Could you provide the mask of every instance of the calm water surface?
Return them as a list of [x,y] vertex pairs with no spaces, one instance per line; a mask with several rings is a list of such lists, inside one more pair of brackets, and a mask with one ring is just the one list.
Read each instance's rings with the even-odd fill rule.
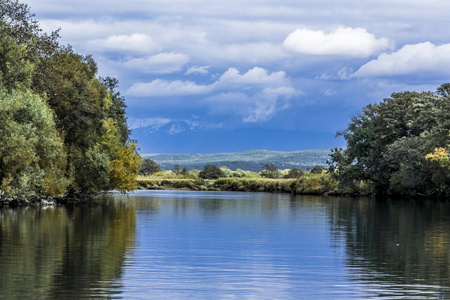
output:
[[363,298],[412,299],[450,299],[450,203],[397,200],[376,201],[372,199],[279,195],[275,194],[251,193],[160,191],[139,191],[131,194],[101,201],[98,205],[72,207],[0,209],[0,299],[79,299],[83,298],[132,299],[335,299]]

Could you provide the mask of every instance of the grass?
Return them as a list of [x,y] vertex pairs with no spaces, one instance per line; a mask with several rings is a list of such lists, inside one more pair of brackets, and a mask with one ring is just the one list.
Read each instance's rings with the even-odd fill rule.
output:
[[326,173],[318,174],[307,173],[296,179],[285,179],[251,178],[240,178],[234,177],[224,178],[220,178],[216,180],[207,180],[199,178],[172,178],[148,177],[138,176],[138,185],[140,189],[175,189],[205,191],[232,191],[255,192],[273,192],[299,194],[326,195],[334,195],[339,194],[338,186],[338,182]]

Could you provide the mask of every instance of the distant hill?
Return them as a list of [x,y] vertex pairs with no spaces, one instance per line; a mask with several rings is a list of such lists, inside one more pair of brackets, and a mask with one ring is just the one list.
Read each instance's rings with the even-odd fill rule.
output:
[[232,170],[240,169],[258,172],[262,170],[265,164],[273,163],[280,169],[284,169],[299,168],[304,169],[318,165],[326,166],[326,162],[329,158],[331,152],[331,148],[308,150],[290,152],[261,150],[253,150],[230,153],[202,154],[142,154],[142,156],[156,161],[164,170],[173,170],[175,164],[179,164],[183,168],[203,170],[204,166],[209,164],[219,166],[226,166]]
[[236,128],[232,129],[222,128],[215,125],[183,121],[170,121],[162,119],[150,120],[146,126],[131,122],[133,128],[131,138],[136,140],[141,153],[227,153],[239,151],[242,149],[270,149],[274,147],[281,151],[287,151],[298,150],[333,147],[341,147],[345,145],[345,140],[341,137],[334,139],[335,132],[315,132],[296,130],[272,129],[244,128]]

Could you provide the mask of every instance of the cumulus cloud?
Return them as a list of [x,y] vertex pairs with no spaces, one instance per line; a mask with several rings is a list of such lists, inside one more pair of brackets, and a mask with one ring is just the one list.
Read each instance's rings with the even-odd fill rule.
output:
[[259,90],[265,90],[265,93],[281,95],[293,94],[297,91],[291,87],[285,72],[281,71],[269,73],[266,69],[255,67],[242,74],[236,68],[231,68],[224,72],[217,81],[209,85],[198,85],[191,81],[170,81],[159,79],[154,80],[148,83],[137,82],[128,90],[127,94],[133,96],[151,97],[152,96],[176,96],[200,94],[208,93],[218,89],[244,89],[248,90],[250,86]]
[[254,67],[242,75],[237,69],[233,68],[228,69],[220,78],[218,84],[225,86],[266,86],[264,87],[273,86],[283,86],[288,85],[288,81],[286,77],[286,73],[283,71],[274,72],[270,73],[266,70],[262,68],[258,67]]
[[387,49],[391,48],[392,44],[387,38],[377,38],[372,34],[368,32],[363,28],[348,28],[341,27],[327,33],[321,30],[299,29],[289,34],[283,43],[284,47],[292,51],[303,54],[316,55],[332,55],[356,57],[367,57]]
[[378,58],[369,62],[364,65],[351,76],[353,77],[389,76],[413,74],[420,72],[430,72],[444,74],[450,74],[450,44],[445,44],[438,46],[428,42],[411,45],[406,45],[396,52],[390,53],[384,53],[378,56]]
[[214,86],[212,85],[197,85],[196,83],[189,81],[182,81],[178,80],[174,81],[169,81],[157,79],[147,83],[143,83],[141,82],[133,84],[128,90],[126,94],[130,96],[141,97],[173,96],[179,96],[196,95],[205,94],[213,90]]
[[200,101],[209,107],[212,114],[223,115],[235,115],[240,117],[243,122],[263,122],[269,120],[278,112],[287,108],[290,100],[293,96],[301,96],[302,92],[292,87],[284,71],[274,72],[271,73],[262,68],[255,67],[241,74],[237,69],[231,68],[222,74],[218,80],[208,85],[199,85],[190,81],[169,81],[158,79],[148,83],[135,83],[128,91],[126,95],[140,97],[173,96],[204,95],[210,95],[206,98]]
[[145,34],[136,33],[129,35],[113,35],[106,38],[92,40],[88,42],[88,46],[95,51],[102,52],[120,52],[143,53],[151,53],[160,50],[161,46],[157,43],[149,36]]
[[197,74],[201,75],[205,75],[209,73],[209,66],[193,66],[189,68],[188,69],[185,73],[185,75]]
[[278,112],[285,109],[289,106],[289,96],[285,97],[282,93],[273,93],[273,90],[266,90],[250,95],[240,92],[230,92],[222,93],[209,97],[205,101],[210,107],[210,112],[213,114],[223,115],[224,114],[231,114],[240,117],[243,122],[251,123],[264,122],[269,120]]
[[122,64],[126,67],[135,70],[142,71],[149,74],[165,74],[177,72],[182,70],[183,66],[189,61],[189,57],[187,55],[178,53],[161,53],[154,55],[147,58],[135,58],[127,61]]

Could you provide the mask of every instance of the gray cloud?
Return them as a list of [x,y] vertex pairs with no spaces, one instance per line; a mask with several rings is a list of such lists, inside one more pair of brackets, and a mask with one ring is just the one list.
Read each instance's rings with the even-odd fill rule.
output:
[[150,74],[166,74],[181,71],[184,66],[188,63],[189,59],[187,55],[179,53],[160,53],[158,54],[144,58],[134,58],[122,63],[122,65],[134,71],[139,71]]

